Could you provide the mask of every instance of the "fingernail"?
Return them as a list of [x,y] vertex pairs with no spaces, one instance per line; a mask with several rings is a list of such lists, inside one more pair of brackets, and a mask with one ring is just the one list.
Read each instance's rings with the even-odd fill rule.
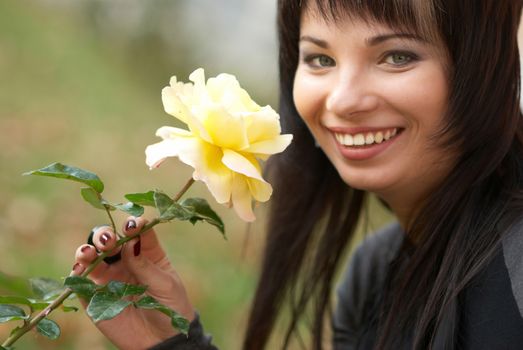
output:
[[86,246],[88,245],[84,246],[81,248],[81,252],[84,253],[89,250],[90,250],[90,246]]
[[100,243],[105,246],[107,242],[108,242],[111,237],[108,233],[103,233],[101,237],[100,238]]
[[134,256],[136,257],[140,254],[141,248],[141,242],[139,239],[138,242],[134,244],[133,248]]
[[79,263],[75,263],[72,268],[72,271],[75,272],[76,272],[76,271],[80,266],[80,264]]
[[136,228],[137,226],[137,225],[135,220],[129,220],[126,225],[125,230],[128,231]]

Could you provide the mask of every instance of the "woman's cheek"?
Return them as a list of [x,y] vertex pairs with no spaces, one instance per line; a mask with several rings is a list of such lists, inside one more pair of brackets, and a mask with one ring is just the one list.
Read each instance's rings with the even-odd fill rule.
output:
[[293,92],[294,103],[297,110],[300,115],[306,122],[310,122],[311,116],[314,115],[316,110],[320,108],[319,104],[321,88],[319,84],[314,79],[306,77],[305,74],[298,71],[295,78]]

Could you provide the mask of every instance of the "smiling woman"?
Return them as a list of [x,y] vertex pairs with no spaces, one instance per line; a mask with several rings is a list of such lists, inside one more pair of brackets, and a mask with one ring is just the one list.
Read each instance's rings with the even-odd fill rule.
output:
[[[373,235],[358,248],[339,287],[333,321],[334,349],[516,349],[523,346],[523,326],[522,257],[512,251],[522,243],[523,122],[519,108],[519,65],[516,41],[522,2],[515,0],[501,2],[436,0],[428,1],[398,0],[389,1],[367,0],[362,1],[280,0],[279,5],[281,116],[295,140],[289,151],[273,162],[271,171],[275,193],[262,274],[254,303],[244,347],[248,349],[262,349],[275,323],[277,311],[284,300],[291,300],[292,316],[284,346],[288,346],[301,316],[312,310],[312,349],[322,349],[325,317],[330,308],[334,276],[362,212],[368,191],[377,194],[397,218],[399,222]],[[297,199],[284,193],[301,193]]]

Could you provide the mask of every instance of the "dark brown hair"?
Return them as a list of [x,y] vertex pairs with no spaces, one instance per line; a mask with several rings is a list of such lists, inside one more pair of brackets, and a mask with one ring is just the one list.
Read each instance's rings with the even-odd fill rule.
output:
[[[301,12],[314,1],[321,15],[330,21],[349,16],[386,24],[394,28],[411,30],[431,40],[437,37],[445,44],[450,62],[448,111],[442,133],[446,135],[444,147],[458,151],[459,157],[453,169],[426,201],[407,231],[407,236],[416,242],[415,249],[408,250],[409,264],[399,272],[396,263],[391,267],[382,315],[379,320],[380,328],[376,349],[394,349],[408,337],[413,337],[415,349],[426,349],[431,347],[436,327],[444,322],[446,348],[457,347],[456,332],[459,321],[459,312],[453,308],[467,284],[479,273],[493,255],[503,233],[523,209],[522,181],[523,177],[523,120],[519,108],[520,77],[517,44],[517,31],[521,10],[521,0],[343,0],[279,0],[278,5],[278,23],[280,46],[280,110],[284,132],[294,134],[294,142],[286,152],[273,160],[268,169],[274,190],[262,271],[251,312],[244,344],[246,350],[264,349],[281,310],[290,301],[291,317],[283,347],[287,346],[299,320],[309,307],[313,314],[312,339],[314,349],[321,349],[326,314],[330,309],[333,280],[362,211],[366,194],[345,184],[321,150],[315,147],[313,139],[297,112],[292,99],[293,82],[298,60],[298,45]],[[398,261],[408,253],[406,244],[400,253]]]

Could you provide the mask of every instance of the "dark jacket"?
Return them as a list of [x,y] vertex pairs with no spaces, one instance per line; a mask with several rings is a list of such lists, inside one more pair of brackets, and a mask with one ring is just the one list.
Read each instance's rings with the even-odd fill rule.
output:
[[[461,318],[458,339],[458,349],[483,350],[523,350],[523,218],[504,236],[496,255],[483,272],[477,276],[472,284],[465,289],[463,303],[459,305]],[[396,256],[403,240],[404,233],[398,224],[393,224],[366,239],[355,252],[338,288],[338,299],[333,321],[333,344],[335,350],[371,350],[377,338],[376,329],[376,318],[389,265]],[[198,317],[191,325],[189,337],[178,335],[152,348],[154,350],[218,350],[211,343],[211,337],[205,335]],[[438,350],[444,348],[437,331],[434,348]],[[404,349],[411,349],[410,345],[406,344]]]

